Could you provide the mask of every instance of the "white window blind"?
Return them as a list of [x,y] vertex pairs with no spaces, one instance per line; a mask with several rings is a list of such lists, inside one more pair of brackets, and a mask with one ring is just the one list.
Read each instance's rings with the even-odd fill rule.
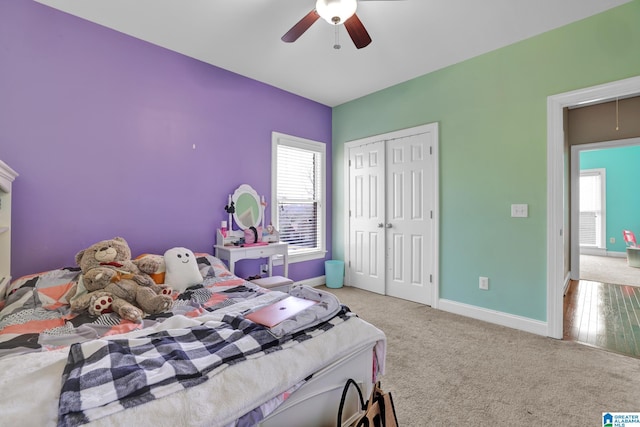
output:
[[604,208],[603,204],[604,200],[604,170],[596,169],[598,170],[585,170],[581,171],[579,184],[580,192],[579,202],[580,206],[579,219],[579,242],[581,246],[605,247],[603,238],[604,234]]
[[280,233],[280,240],[289,243],[289,251],[292,255],[320,251],[324,252],[324,211],[323,207],[324,199],[324,144],[307,141],[298,141],[292,137],[281,137],[276,139],[275,150],[276,179],[275,186],[277,217],[277,227]]

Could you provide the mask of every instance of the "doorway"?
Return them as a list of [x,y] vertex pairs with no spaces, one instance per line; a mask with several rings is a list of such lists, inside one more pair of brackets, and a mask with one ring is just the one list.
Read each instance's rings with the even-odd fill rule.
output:
[[548,136],[547,141],[547,307],[547,335],[561,340],[563,336],[563,297],[569,284],[571,251],[570,233],[566,233],[569,229],[569,215],[565,215],[565,207],[568,203],[568,185],[567,180],[568,150],[565,143],[564,108],[615,99],[619,97],[633,96],[640,93],[640,76],[548,97],[547,110]]
[[[580,162],[581,154],[586,152],[613,153],[617,150],[640,145],[640,138],[625,139],[575,145],[571,147],[571,250],[570,278],[574,280],[585,279],[581,274],[581,266],[584,256],[611,256],[625,257],[624,246],[621,241],[623,228],[631,228],[633,223],[621,222],[621,217],[628,219],[628,214],[622,215],[620,211],[623,207],[619,201],[624,198],[625,191],[619,192],[622,187],[619,176],[623,173],[624,165],[608,163],[606,168],[583,169]],[[606,186],[607,167],[613,178],[612,184],[620,194],[612,194],[613,200],[608,202],[606,191]],[[613,230],[607,230],[607,204],[613,205]],[[591,215],[595,220],[593,224],[593,234],[585,230],[591,228]],[[631,159],[636,157],[626,151],[622,151]],[[629,182],[630,187],[634,187],[635,183]]]
[[347,233],[345,253],[346,270],[345,279],[349,285],[370,291],[433,306],[437,305],[438,285],[437,277],[438,257],[438,124],[426,125],[353,141],[345,144],[346,159],[345,174],[349,183],[345,196],[345,206],[349,207],[346,226]]
[[571,145],[571,225],[571,280],[564,297],[563,339],[580,343],[635,357],[640,357],[639,309],[637,302],[640,295],[640,271],[626,264],[626,246],[621,238],[623,229],[630,228],[639,231],[637,213],[639,204],[634,196],[639,174],[635,172],[640,152],[640,137],[605,142]]

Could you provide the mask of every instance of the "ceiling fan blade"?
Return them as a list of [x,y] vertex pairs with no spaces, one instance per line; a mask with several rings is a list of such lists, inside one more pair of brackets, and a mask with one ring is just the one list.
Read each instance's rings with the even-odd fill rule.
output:
[[370,44],[372,40],[364,26],[356,14],[353,15],[343,23],[355,45],[359,49],[364,48]]
[[288,43],[296,41],[304,32],[310,28],[312,24],[318,20],[321,16],[314,9],[305,16],[297,23],[285,34],[282,36],[281,40]]

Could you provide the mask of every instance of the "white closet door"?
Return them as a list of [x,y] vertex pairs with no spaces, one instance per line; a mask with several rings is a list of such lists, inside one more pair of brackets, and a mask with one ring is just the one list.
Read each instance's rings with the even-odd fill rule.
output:
[[434,141],[434,131],[393,138],[384,141],[368,142],[349,147],[349,199],[348,284],[367,290],[430,305],[433,298],[433,277],[435,258],[435,225],[433,217],[436,194],[435,162],[432,148]]
[[385,230],[384,226],[385,216],[385,201],[384,197],[385,173],[385,145],[384,140],[349,149],[349,195],[349,258],[350,262],[347,268],[349,285],[381,294],[385,294]]
[[430,153],[429,134],[420,134],[388,141],[386,150],[387,180],[387,220],[386,224],[387,264],[386,294],[425,304],[431,304],[432,294],[430,275],[433,270],[432,235],[433,186],[430,179],[433,168],[433,157]]

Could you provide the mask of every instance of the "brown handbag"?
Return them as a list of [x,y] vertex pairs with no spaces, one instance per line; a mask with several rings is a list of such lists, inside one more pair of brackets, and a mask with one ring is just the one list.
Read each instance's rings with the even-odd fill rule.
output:
[[353,425],[356,427],[398,427],[397,417],[391,393],[382,391],[379,381],[374,384],[369,400],[365,403],[363,397],[362,392],[359,387],[353,379],[348,379],[344,387],[338,412],[337,423],[338,427],[342,426],[342,414],[348,389],[352,385],[355,387],[359,394],[360,407],[364,412]]

